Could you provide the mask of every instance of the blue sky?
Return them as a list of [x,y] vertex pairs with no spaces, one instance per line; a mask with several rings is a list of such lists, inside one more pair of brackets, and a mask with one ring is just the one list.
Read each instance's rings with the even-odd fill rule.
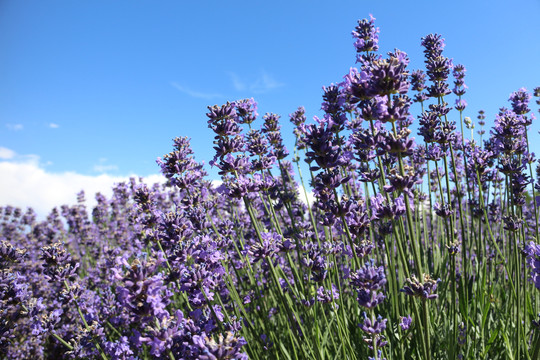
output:
[[[197,159],[207,163],[213,156],[212,135],[206,124],[206,106],[253,96],[259,104],[259,113],[274,112],[282,115],[286,143],[291,149],[293,142],[287,115],[301,105],[306,107],[308,118],[320,113],[321,87],[340,80],[354,64],[355,55],[351,35],[357,20],[373,14],[380,29],[380,51],[385,52],[398,48],[410,54],[410,70],[424,67],[420,38],[430,33],[441,33],[446,40],[445,54],[467,67],[467,115],[475,118],[479,109],[486,110],[489,125],[499,107],[506,106],[509,94],[523,86],[530,90],[540,85],[540,21],[540,0],[494,1],[413,2],[323,1],[81,1],[5,0],[0,3],[0,165],[10,166],[7,180],[0,184],[0,206],[9,200],[22,206],[32,198],[32,194],[17,200],[9,188],[21,183],[21,177],[44,176],[45,182],[68,174],[81,178],[80,188],[97,178],[117,179],[133,174],[148,176],[159,172],[155,159],[171,150],[174,136],[189,136]],[[19,171],[16,165],[33,165],[36,173]],[[540,127],[536,121],[530,134],[537,139]],[[75,195],[58,193],[59,202]]]

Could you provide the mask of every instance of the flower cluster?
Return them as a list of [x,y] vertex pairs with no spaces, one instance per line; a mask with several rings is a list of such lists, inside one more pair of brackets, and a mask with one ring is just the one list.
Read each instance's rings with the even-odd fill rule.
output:
[[[208,107],[207,122],[213,134],[215,155],[209,163],[221,177],[219,185],[209,179],[203,163],[196,162],[187,137],[174,138],[171,152],[156,160],[167,183],[150,185],[134,179],[115,185],[110,196],[96,194],[95,206],[89,208],[83,191],[77,195],[77,204],[55,208],[40,221],[32,210],[0,207],[0,359],[277,359],[380,359],[439,358],[536,358],[539,353],[538,318],[532,315],[539,305],[540,275],[539,214],[540,164],[530,149],[528,132],[535,119],[531,94],[524,88],[510,94],[510,108],[500,108],[491,131],[483,130],[489,120],[483,110],[478,113],[480,140],[474,138],[474,125],[466,99],[465,68],[443,55],[444,39],[436,33],[422,37],[426,69],[410,70],[410,57],[401,50],[378,54],[379,31],[372,16],[359,22],[353,33],[358,68],[351,68],[341,81],[322,88],[321,114],[308,121],[306,108],[300,107],[289,115],[295,140],[294,157],[290,160],[278,114],[268,112],[259,119],[257,102],[249,98]],[[309,185],[302,174],[302,153],[307,166]],[[463,134],[463,122],[471,135]],[[417,128],[418,140],[410,135]],[[540,98],[540,87],[533,94]]]

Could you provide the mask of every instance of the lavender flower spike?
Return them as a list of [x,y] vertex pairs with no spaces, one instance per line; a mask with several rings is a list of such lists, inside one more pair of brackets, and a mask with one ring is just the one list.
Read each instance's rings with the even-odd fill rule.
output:
[[409,285],[404,286],[404,288],[400,290],[408,295],[421,298],[422,300],[426,300],[435,299],[439,297],[435,292],[437,288],[437,285],[440,280],[433,280],[428,274],[424,274],[423,284],[413,275],[412,278],[407,278],[406,280]]

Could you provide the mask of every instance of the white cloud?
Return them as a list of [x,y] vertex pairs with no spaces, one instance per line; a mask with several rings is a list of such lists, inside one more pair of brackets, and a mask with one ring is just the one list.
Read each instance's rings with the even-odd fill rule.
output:
[[[14,161],[0,161],[0,206],[10,205],[22,208],[32,207],[42,220],[54,207],[58,207],[64,204],[76,204],[76,193],[84,189],[87,201],[87,206],[91,209],[95,204],[95,195],[98,191],[109,198],[112,194],[112,187],[118,183],[128,181],[130,176],[114,176],[103,174],[96,176],[91,176],[70,172],[55,173],[45,170],[39,163],[39,157],[35,155],[22,156],[14,154]],[[145,177],[145,183],[151,184],[158,182],[162,183],[166,180],[161,174]]]
[[7,148],[1,147],[0,148],[0,159],[7,160],[14,158],[16,154],[13,150]]
[[256,78],[249,82],[247,82],[240,78],[236,73],[230,72],[229,74],[231,78],[235,90],[240,91],[248,91],[254,93],[264,93],[277,88],[284,86],[284,83],[282,83],[273,78],[272,76],[263,70]]
[[55,123],[51,123],[48,125],[49,127],[54,129],[59,128],[59,125]]
[[208,93],[196,91],[181,85],[175,82],[171,82],[171,85],[180,91],[192,97],[206,99],[219,98],[224,96],[218,93]]
[[10,123],[6,124],[6,126],[9,130],[15,131],[18,131],[23,130],[24,126],[21,124],[12,124]]
[[[115,184],[128,181],[130,177],[138,178],[136,174],[125,176],[114,176],[106,174],[102,174],[95,176],[85,175],[74,172],[67,172],[55,173],[46,170],[39,160],[39,155],[20,155],[9,149],[0,147],[0,198],[0,206],[10,205],[24,209],[31,206],[37,214],[39,219],[44,219],[54,207],[59,207],[65,204],[71,205],[76,204],[77,193],[84,189],[88,209],[90,210],[96,205],[95,194],[99,192],[108,198],[112,195],[112,188]],[[144,182],[148,184],[165,183],[165,178],[160,174],[155,174],[144,177]],[[310,205],[313,205],[314,199],[313,193],[308,187],[307,194]],[[305,204],[306,200],[303,189],[299,186],[300,198]],[[213,186],[218,186],[223,182],[220,180],[212,180]],[[107,159],[100,159],[102,163]]]

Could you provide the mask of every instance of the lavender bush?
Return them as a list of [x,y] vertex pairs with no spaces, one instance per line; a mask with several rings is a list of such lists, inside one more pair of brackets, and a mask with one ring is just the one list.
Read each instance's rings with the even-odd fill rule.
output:
[[[208,126],[214,133],[215,156],[209,164],[218,168],[222,183],[215,187],[201,164],[195,161],[187,138],[174,138],[173,151],[157,161],[168,184],[150,187],[135,179],[115,186],[111,199],[96,194],[97,205],[89,212],[82,192],[77,205],[54,209],[44,221],[37,221],[33,210],[0,207],[0,359],[320,359],[540,359],[540,254],[537,198],[540,191],[540,164],[529,150],[528,128],[535,118],[531,109],[532,95],[523,88],[511,94],[508,108],[500,108],[493,129],[486,133],[483,110],[478,116],[478,136],[474,136],[475,123],[467,113],[465,67],[444,56],[444,39],[435,33],[422,38],[426,70],[408,70],[409,56],[398,49],[385,55],[378,54],[378,31],[372,18],[360,21],[353,32],[358,67],[350,69],[341,82],[325,87],[322,106],[325,115],[308,124],[303,107],[290,115],[296,140],[292,156],[283,144],[279,115],[268,113],[260,118],[253,98],[208,107]],[[310,165],[307,179],[301,172],[300,157]],[[415,117],[409,112],[414,101],[422,111]],[[412,123],[418,123],[418,137],[412,137]]]

